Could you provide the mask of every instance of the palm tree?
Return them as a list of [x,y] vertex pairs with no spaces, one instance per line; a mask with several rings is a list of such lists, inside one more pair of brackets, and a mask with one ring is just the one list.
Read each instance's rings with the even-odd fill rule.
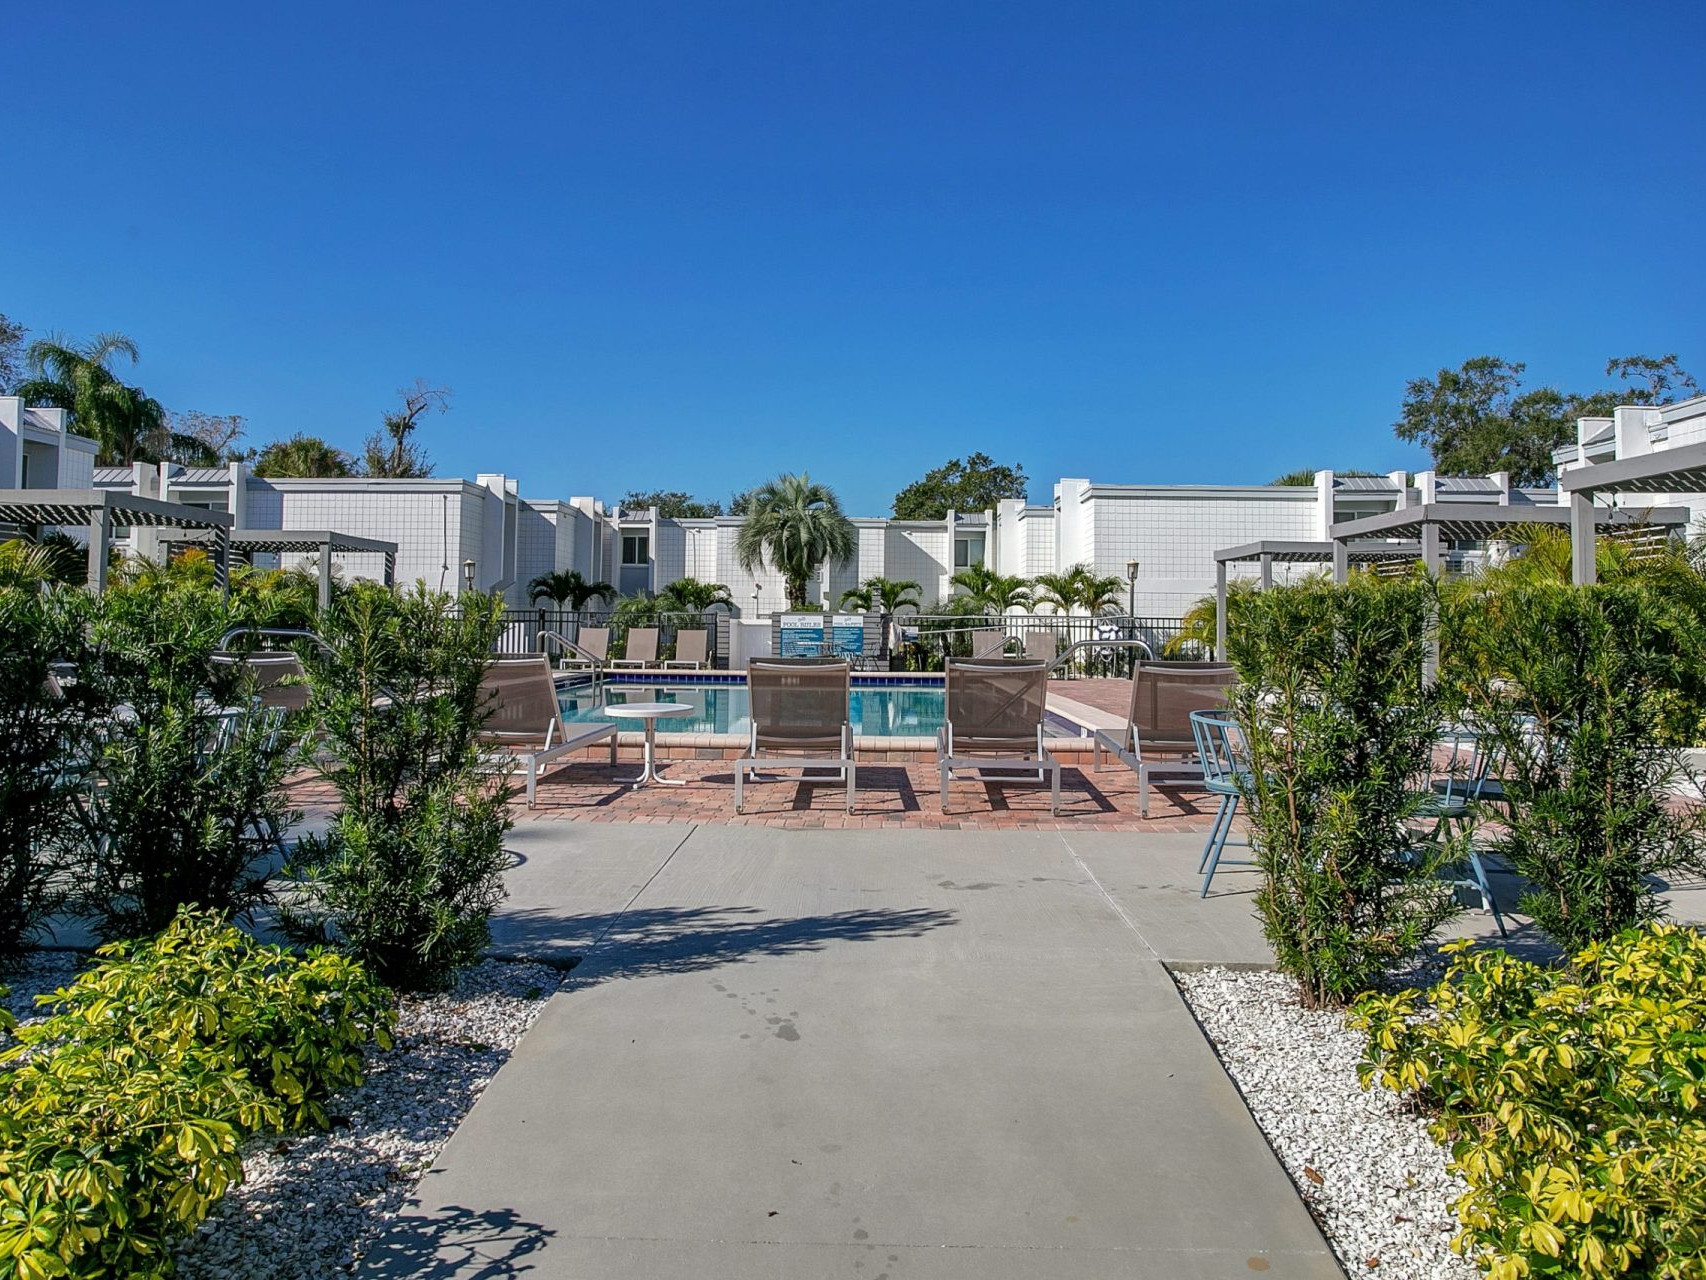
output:
[[958,588],[985,613],[1004,614],[1011,609],[1017,608],[1029,612],[1033,606],[1031,581],[1016,575],[1001,575],[981,564],[961,571],[950,579],[951,584]]
[[1079,563],[1062,573],[1038,575],[1035,581],[1035,598],[1037,602],[1052,605],[1058,612],[1067,613],[1079,608],[1093,616],[1118,607],[1124,583],[1116,576],[1096,576],[1088,564]]
[[880,612],[887,615],[909,606],[916,610],[920,606],[922,588],[919,583],[909,580],[891,580],[878,576],[872,576],[862,581],[859,586],[844,592],[839,603],[842,608],[851,608],[860,612]]
[[98,463],[126,466],[138,461],[180,460],[208,464],[219,461],[200,439],[171,430],[169,415],[159,402],[119,380],[110,367],[116,357],[128,357],[133,364],[140,358],[135,342],[121,334],[107,332],[79,345],[59,335],[37,340],[25,352],[30,377],[16,390],[30,405],[64,409],[72,415],[78,431],[95,439],[99,445]]
[[737,534],[737,551],[743,568],[755,574],[768,565],[783,575],[789,608],[805,606],[807,581],[826,562],[839,563],[852,559],[857,547],[857,534],[832,489],[811,481],[807,472],[796,475],[784,474],[758,487],[751,495],[748,513]]
[[353,461],[346,452],[317,437],[299,433],[286,439],[272,442],[260,451],[252,467],[253,475],[265,478],[330,478],[347,477],[353,474]]
[[560,609],[566,605],[574,611],[580,611],[594,597],[607,602],[616,595],[615,588],[606,581],[587,582],[577,570],[549,572],[535,578],[528,583],[529,600],[535,604],[541,599],[549,599]]
[[703,582],[691,577],[684,577],[669,584],[658,596],[659,603],[666,612],[689,613],[702,613],[716,605],[733,606],[732,592],[725,584]]

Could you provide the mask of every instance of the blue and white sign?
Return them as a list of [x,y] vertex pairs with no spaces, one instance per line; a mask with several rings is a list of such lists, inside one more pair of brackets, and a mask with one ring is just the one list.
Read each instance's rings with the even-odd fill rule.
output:
[[836,657],[861,657],[864,652],[864,616],[860,614],[834,614],[831,620],[831,632],[833,652]]
[[780,616],[778,657],[818,657],[822,655],[825,639],[825,616],[820,613],[786,614]]

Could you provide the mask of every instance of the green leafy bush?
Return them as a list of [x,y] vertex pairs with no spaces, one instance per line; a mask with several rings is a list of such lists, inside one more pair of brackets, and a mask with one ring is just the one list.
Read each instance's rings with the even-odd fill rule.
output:
[[[241,615],[217,590],[189,578],[162,577],[109,587],[95,607],[90,658],[79,673],[79,683],[103,717],[94,767],[101,784],[90,791],[90,863],[84,905],[105,938],[156,933],[188,902],[232,916],[252,909],[268,898],[270,832],[290,825],[282,783],[296,746],[275,715],[251,706],[246,673],[238,666],[210,666],[209,658]],[[223,708],[244,709],[228,717]]]
[[74,685],[61,692],[51,675],[54,659],[80,660],[90,599],[85,592],[21,582],[0,585],[0,957],[12,956],[28,945],[65,898],[68,876],[81,859],[82,841],[73,801],[87,762],[91,717],[86,690]]
[[1575,950],[1655,916],[1658,908],[1650,876],[1706,870],[1699,810],[1667,804],[1666,789],[1682,772],[1677,736],[1698,721],[1706,669],[1693,642],[1694,619],[1671,595],[1639,582],[1581,588],[1547,583],[1486,591],[1451,602],[1446,633],[1455,635],[1445,672],[1498,744],[1507,803],[1500,806],[1492,846],[1530,883],[1519,906],[1567,950]]
[[1706,1120],[1701,1110],[1706,1084],[1706,939],[1693,929],[1653,924],[1581,950],[1568,970],[1537,966],[1496,950],[1470,953],[1462,942],[1444,979],[1428,992],[1365,998],[1353,1017],[1370,1038],[1361,1076],[1413,1094],[1435,1113],[1433,1133],[1451,1146],[1452,1166],[1470,1185],[1455,1207],[1463,1227],[1455,1243],[1499,1280],[1536,1276],[1691,1278],[1706,1274]]
[[1250,594],[1228,648],[1241,679],[1230,699],[1247,744],[1251,845],[1264,880],[1256,895],[1257,912],[1282,970],[1297,978],[1310,1004],[1339,1003],[1367,988],[1384,968],[1412,954],[1457,908],[1438,870],[1461,854],[1451,844],[1420,842],[1409,827],[1423,813],[1427,764],[1443,718],[1441,694],[1421,679],[1436,598],[1431,582],[1419,579],[1340,586],[1317,581]]
[[0,1056],[0,1267],[20,1277],[166,1276],[171,1272],[170,1242],[198,1224],[242,1173],[239,1146],[245,1137],[289,1125],[325,1124],[324,1097],[361,1079],[361,1047],[370,1038],[387,1045],[393,1019],[388,994],[353,963],[332,953],[297,959],[276,948],[261,946],[210,914],[185,912],[157,940],[104,948],[103,962],[51,998],[59,1011],[16,1032],[18,1043]]
[[484,768],[477,733],[487,713],[480,683],[503,623],[502,601],[466,593],[457,600],[421,589],[403,594],[368,584],[355,584],[340,596],[321,620],[322,647],[304,646],[301,652],[311,680],[308,719],[321,736],[325,776],[337,787],[343,807],[324,837],[308,837],[297,845],[298,890],[286,905],[286,922],[302,937],[337,937],[391,986],[412,990],[446,986],[458,967],[477,959],[489,942],[489,912],[503,896],[504,836],[510,825],[508,776]]

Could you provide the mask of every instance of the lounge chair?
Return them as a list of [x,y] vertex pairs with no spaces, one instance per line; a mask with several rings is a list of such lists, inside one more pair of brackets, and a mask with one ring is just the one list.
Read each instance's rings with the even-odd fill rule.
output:
[[1251,776],[1243,731],[1234,719],[1224,713],[1197,711],[1190,714],[1204,788],[1219,798],[1219,806],[1204,847],[1198,870],[1204,877],[1199,897],[1206,898],[1216,871],[1222,865],[1257,866],[1252,860],[1223,860],[1223,853],[1227,847],[1249,848],[1248,840],[1230,840],[1233,823],[1241,802],[1249,787]]
[[310,690],[304,679],[304,668],[296,654],[288,651],[260,651],[243,654],[221,651],[210,655],[210,662],[216,666],[240,668],[253,677],[255,695],[261,707],[278,709],[289,715],[307,707]]
[[542,633],[555,638],[564,650],[558,664],[561,671],[584,670],[591,671],[596,678],[609,663],[610,627],[581,626],[578,630],[575,640],[571,641],[555,632]]
[[996,628],[980,628],[970,632],[970,650],[972,659],[982,659],[1002,656],[1007,642],[1007,636],[1004,630]]
[[851,811],[856,793],[856,772],[850,716],[850,664],[843,660],[815,658],[768,658],[750,660],[747,671],[751,713],[748,755],[736,762],[734,801],[736,812],[742,812],[745,781],[758,779],[758,767],[789,769],[831,768],[837,771],[836,781],[845,781],[847,811]]
[[563,721],[548,660],[541,654],[496,658],[488,662],[481,686],[490,712],[478,735],[490,756],[509,756],[526,769],[526,797],[529,808],[535,804],[537,780],[553,761],[601,740],[608,740],[610,764],[616,764],[618,727],[614,722],[569,726]]
[[1198,780],[1204,776],[1190,713],[1224,708],[1229,688],[1236,682],[1236,669],[1225,663],[1186,661],[1139,661],[1134,664],[1127,721],[1119,731],[1097,730],[1093,738],[1093,768],[1100,772],[1107,753],[1116,757],[1138,773],[1140,815],[1147,818],[1150,782],[1155,778]]
[[1058,634],[1051,630],[1030,629],[1024,633],[1024,658],[1035,661],[1042,661],[1052,666],[1058,656]]
[[627,632],[623,658],[609,660],[610,667],[648,667],[658,665],[659,629],[655,627],[632,627]]
[[661,664],[665,667],[689,667],[696,670],[709,665],[708,632],[702,628],[677,629],[676,636],[675,656]]
[[945,667],[945,717],[936,739],[942,810],[948,812],[948,786],[956,774],[969,773],[982,781],[1015,781],[1014,773],[1033,774],[1039,784],[1047,778],[1051,784],[1051,814],[1059,811],[1060,764],[1044,747],[1048,664],[1039,661],[999,658],[949,659]]

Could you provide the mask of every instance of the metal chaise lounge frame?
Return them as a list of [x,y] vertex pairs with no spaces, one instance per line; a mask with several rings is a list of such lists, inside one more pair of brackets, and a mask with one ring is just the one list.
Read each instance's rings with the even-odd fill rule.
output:
[[1134,665],[1126,725],[1116,731],[1097,729],[1093,736],[1093,770],[1102,771],[1104,756],[1110,754],[1138,773],[1139,816],[1148,817],[1149,789],[1152,778],[1199,780],[1205,776],[1190,714],[1224,709],[1228,689],[1237,681],[1234,667],[1227,663],[1190,661],[1138,661]]
[[608,665],[612,667],[641,667],[656,666],[658,662],[659,638],[659,628],[653,627],[632,627],[627,632],[624,645],[624,657],[617,659],[610,659]]
[[610,634],[610,627],[583,626],[578,629],[576,639],[572,640],[554,631],[542,632],[542,638],[550,637],[565,650],[558,664],[560,670],[590,670],[596,678],[609,663],[608,653]]
[[609,762],[616,764],[618,726],[614,723],[577,725],[571,730],[563,720],[548,659],[542,654],[497,657],[488,662],[481,686],[490,712],[478,735],[489,756],[508,755],[526,770],[526,798],[528,807],[534,807],[538,778],[564,756],[601,740],[609,741]]
[[288,650],[258,650],[248,653],[217,651],[210,655],[210,661],[215,665],[236,667],[251,672],[254,680],[253,693],[262,707],[280,709],[288,714],[303,710],[308,704],[310,691],[305,679],[305,670],[298,655]]
[[837,780],[845,783],[845,808],[851,812],[856,794],[856,772],[850,716],[851,666],[846,660],[821,658],[753,658],[748,663],[748,685],[751,711],[748,754],[736,762],[734,795],[735,811],[742,812],[747,776],[759,779],[758,769],[837,769]]
[[970,652],[973,659],[985,659],[1003,656],[1008,638],[1006,632],[1000,628],[979,628],[970,631]]
[[675,656],[661,664],[664,668],[677,667],[690,667],[696,670],[709,665],[708,633],[705,628],[683,628],[677,630]]
[[948,813],[948,785],[957,773],[969,773],[983,781],[1018,781],[1013,773],[1034,773],[1037,782],[1050,781],[1052,814],[1060,811],[1060,763],[1045,747],[1045,712],[1049,663],[1024,659],[993,658],[949,659],[945,663],[944,723],[936,738],[942,812]]

